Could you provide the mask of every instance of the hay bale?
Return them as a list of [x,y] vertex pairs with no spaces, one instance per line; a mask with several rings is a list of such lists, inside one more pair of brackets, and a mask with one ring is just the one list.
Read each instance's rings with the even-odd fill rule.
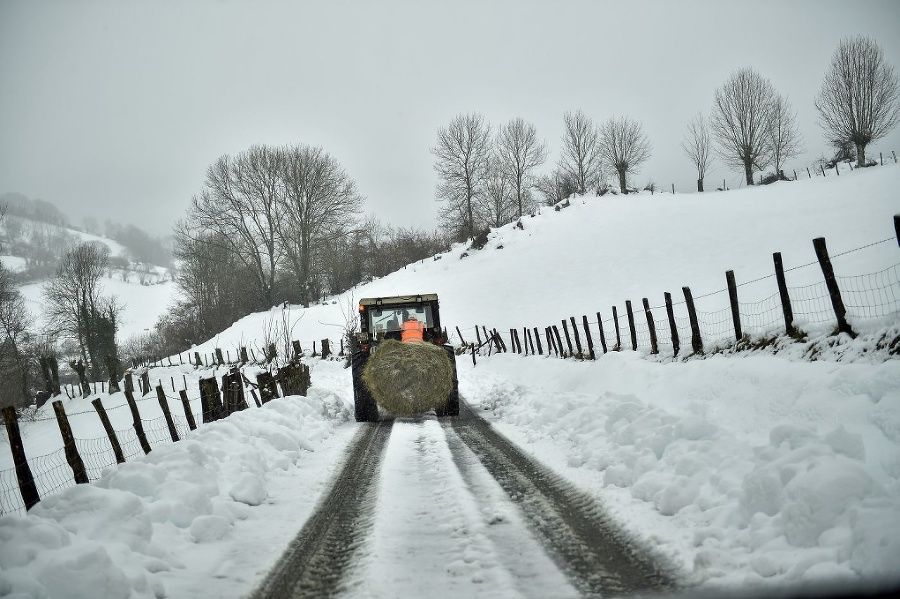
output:
[[406,343],[394,340],[385,340],[371,355],[363,372],[363,379],[377,404],[398,416],[409,416],[422,413],[445,405],[453,385],[453,368],[448,355],[442,347],[423,342]]

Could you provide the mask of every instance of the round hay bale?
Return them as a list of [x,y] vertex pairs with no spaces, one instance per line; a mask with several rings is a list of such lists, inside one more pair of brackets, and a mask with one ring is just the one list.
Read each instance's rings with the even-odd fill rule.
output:
[[444,406],[452,389],[453,371],[451,362],[446,352],[442,347],[423,342],[402,342],[394,340],[385,340],[370,356],[363,372],[363,379],[377,404],[397,416],[411,416]]

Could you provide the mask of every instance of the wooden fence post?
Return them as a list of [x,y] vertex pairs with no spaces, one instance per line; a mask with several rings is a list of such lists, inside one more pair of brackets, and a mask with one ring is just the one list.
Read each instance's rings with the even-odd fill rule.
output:
[[292,340],[292,348],[294,352],[294,359],[297,360],[301,359],[303,355],[303,351],[299,340]]
[[18,484],[26,510],[29,510],[41,500],[24,450],[15,408],[11,406],[1,408],[9,441]]
[[321,360],[327,359],[330,354],[331,356],[330,343],[328,339],[322,339],[321,342],[322,351],[321,352]]
[[898,246],[900,246],[900,214],[895,214],[894,217],[894,224],[895,232],[898,242]]
[[558,352],[556,348],[555,341],[553,338],[551,329],[549,326],[545,328],[545,333],[548,345],[548,357],[552,351],[558,355]]
[[673,348],[673,355],[677,357],[680,349],[680,340],[675,319],[671,294],[668,292],[664,292],[665,303],[670,329]]
[[156,388],[157,399],[161,408],[169,430],[170,436],[173,442],[177,442],[180,440],[168,403],[163,387],[159,384]]
[[206,379],[200,379],[199,383],[201,400],[201,406],[203,423],[211,422],[224,417],[224,409],[222,404],[217,379],[214,377]]
[[136,435],[145,454],[150,454],[151,448],[147,440],[142,424],[139,411],[132,392],[127,390],[124,392],[133,420],[133,425]]
[[602,319],[601,313],[599,311],[595,314],[597,315],[599,331],[601,346],[604,354],[608,353],[607,352],[607,344],[603,328]]
[[512,348],[514,352],[521,353],[521,349],[517,349],[516,337],[515,333],[515,329],[510,329],[510,336]]
[[617,311],[617,307],[612,305],[612,311],[616,334],[616,343],[614,347],[613,346],[613,351],[621,351],[621,338],[620,329]]
[[89,482],[84,464],[75,444],[74,438],[62,401],[57,400],[52,403],[56,418],[62,437],[66,459],[73,473],[74,479],[77,484],[84,484]]
[[786,334],[790,336],[796,336],[797,331],[793,325],[793,316],[792,307],[786,283],[781,253],[776,251],[773,255],[773,260],[776,273],[776,278],[783,310]]
[[246,364],[249,362],[249,358],[246,346],[239,347],[239,359],[241,364]]
[[688,312],[692,335],[691,341],[692,345],[692,349],[695,354],[704,354],[703,347],[698,320],[692,294],[690,288],[686,286],[682,288]]
[[140,376],[142,396],[147,395],[150,391],[151,385],[150,387],[149,374],[148,370],[144,370]]
[[570,316],[570,320],[572,327],[573,334],[578,355],[583,359],[584,355],[579,333],[574,316]]
[[[543,355],[543,348],[541,342],[541,340],[538,329],[537,327],[534,327],[534,337],[537,343],[538,355]],[[549,352],[549,347],[548,350]]]
[[272,374],[268,371],[264,371],[257,374],[257,383],[259,390],[262,404],[264,404],[279,397],[278,387]]
[[530,329],[526,327],[525,330],[526,339],[527,343],[530,348],[531,356],[536,355],[535,348],[533,340]]
[[733,270],[726,271],[726,277],[730,301],[733,324],[735,333],[736,341],[740,341],[743,336],[741,327],[739,307],[736,284]]
[[633,351],[637,351],[637,341],[635,324],[631,301],[626,299],[626,309],[630,332],[632,347]]
[[182,404],[186,419],[190,430],[196,430],[197,427],[192,411],[189,401],[186,389],[179,390],[180,399]]
[[215,363],[219,365],[224,365],[225,362],[223,354],[221,348],[216,348],[214,349],[215,359]]
[[[554,334],[557,345],[559,349],[559,356],[565,358],[564,350],[562,344],[562,342],[557,325],[552,325],[552,330]],[[570,349],[571,352],[571,346]]]
[[586,315],[583,315],[583,327],[585,332],[586,342],[588,346],[588,353],[590,361],[596,359],[592,337],[590,333],[590,329],[588,319]]
[[566,320],[562,318],[561,322],[566,340],[568,351],[570,356],[575,356],[572,343],[567,324]]
[[822,270],[829,293],[838,324],[838,330],[855,338],[856,334],[852,329],[846,319],[846,311],[834,273],[827,250],[826,243],[824,237],[813,239],[814,248]]
[[203,362],[200,356],[199,352],[195,351],[194,353],[195,365],[196,366],[198,367],[203,366]]
[[[464,339],[458,326],[456,326],[455,329],[462,345],[464,346],[467,345]],[[477,327],[476,330],[477,332]]]
[[100,398],[92,400],[92,405],[97,412],[106,433],[109,439],[117,463],[123,463],[126,461],[116,434],[110,422]]
[[642,301],[645,314],[647,320],[651,346],[651,355],[659,354],[655,325],[649,306],[648,298],[643,298]]

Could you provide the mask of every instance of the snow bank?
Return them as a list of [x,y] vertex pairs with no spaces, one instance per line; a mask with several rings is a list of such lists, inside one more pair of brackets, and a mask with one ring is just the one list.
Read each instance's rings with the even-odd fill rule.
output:
[[[254,526],[270,527],[253,510],[271,501],[272,486],[280,477],[291,476],[308,460],[304,455],[332,434],[335,424],[349,420],[349,405],[332,394],[320,394],[317,398],[291,397],[271,401],[261,409],[246,410],[233,417],[203,426],[181,442],[159,446],[139,460],[108,468],[96,483],[75,486],[45,498],[25,516],[0,517],[0,595],[17,593],[29,597],[92,597],[101,598],[187,596],[167,590],[167,574],[197,567],[186,545],[218,545],[228,551],[233,528],[243,521],[255,521]],[[327,468],[318,473],[304,473],[305,480],[320,483]],[[187,575],[204,578],[209,576],[195,571]],[[340,453],[333,451],[329,461],[333,462]]]
[[480,398],[480,407],[502,432],[604,502],[627,528],[681,565],[688,582],[721,585],[772,584],[798,580],[895,576],[900,550],[900,361],[872,364],[831,364],[792,362],[776,357],[716,358],[686,363],[652,363],[633,352],[612,353],[593,363],[502,355],[480,360],[476,368],[461,360],[460,383],[463,396]]

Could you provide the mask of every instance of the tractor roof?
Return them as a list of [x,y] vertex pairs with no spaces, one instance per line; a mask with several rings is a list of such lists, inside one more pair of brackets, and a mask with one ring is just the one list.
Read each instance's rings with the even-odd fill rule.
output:
[[437,294],[423,294],[399,296],[394,296],[371,298],[362,298],[359,302],[360,306],[367,306],[384,305],[386,306],[404,304],[413,304],[439,300]]

